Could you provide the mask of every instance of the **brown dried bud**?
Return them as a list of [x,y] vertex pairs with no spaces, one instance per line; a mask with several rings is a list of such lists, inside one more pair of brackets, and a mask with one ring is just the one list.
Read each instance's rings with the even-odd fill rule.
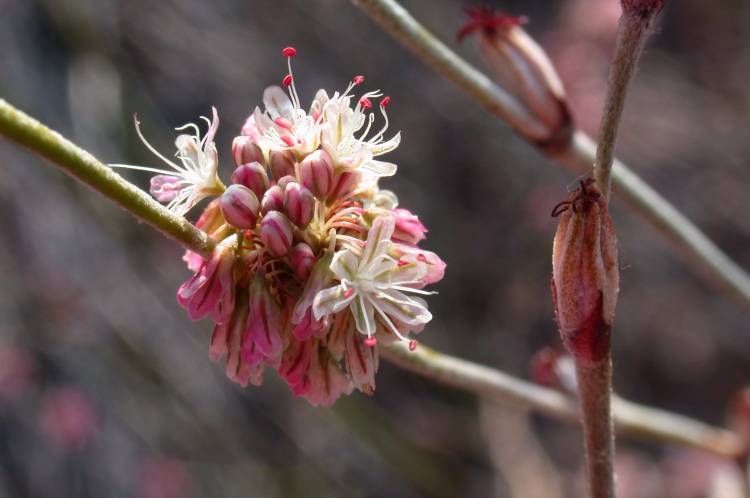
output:
[[556,319],[564,345],[576,359],[588,365],[595,365],[607,356],[610,348],[610,337],[619,287],[619,270],[617,252],[617,241],[606,200],[591,179],[581,182],[580,188],[571,194],[568,200],[558,204],[553,211],[553,216],[561,215],[553,246],[553,273],[551,287]]

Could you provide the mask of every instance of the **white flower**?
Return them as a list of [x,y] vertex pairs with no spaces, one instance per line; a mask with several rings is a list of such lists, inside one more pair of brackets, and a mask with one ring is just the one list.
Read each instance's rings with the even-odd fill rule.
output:
[[135,117],[135,124],[138,135],[150,151],[170,166],[171,170],[132,165],[118,164],[109,166],[159,173],[151,179],[150,193],[159,201],[168,203],[167,208],[180,215],[184,215],[196,204],[208,196],[219,194],[225,189],[217,174],[218,162],[217,150],[213,140],[219,124],[218,112],[212,107],[212,120],[202,116],[200,117],[207,122],[209,127],[206,135],[201,138],[198,126],[192,123],[175,128],[179,131],[190,127],[195,131],[195,135],[181,134],[174,140],[177,148],[176,156],[179,160],[179,165],[163,156],[144,138],[140,130],[139,121]]
[[348,307],[354,317],[357,331],[370,337],[376,333],[376,314],[392,333],[402,340],[406,339],[394,323],[393,319],[408,329],[417,329],[431,320],[432,316],[423,299],[408,296],[404,293],[432,294],[410,286],[420,284],[427,271],[426,266],[418,262],[403,263],[396,260],[388,254],[392,244],[391,239],[396,222],[391,216],[381,215],[374,220],[363,249],[358,253],[348,248],[341,250],[334,255],[330,268],[339,284],[318,292],[313,303],[313,312],[316,321],[327,315],[336,313]]

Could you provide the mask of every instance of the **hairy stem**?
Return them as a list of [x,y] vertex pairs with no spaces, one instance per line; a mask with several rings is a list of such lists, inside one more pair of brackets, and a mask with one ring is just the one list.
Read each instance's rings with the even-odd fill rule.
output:
[[[698,270],[698,274],[739,303],[750,314],[750,276],[718,247],[694,224],[628,167],[615,159],[611,175],[618,194],[635,211],[646,219],[680,253],[692,263],[689,267]],[[507,122],[514,128],[522,115],[519,110],[522,106],[507,92],[461,58],[446,45],[437,39],[401,6],[394,0],[351,0],[362,10],[421,59],[477,101],[489,111]],[[596,147],[592,139],[578,130],[566,150],[560,151],[542,150],[550,158],[577,173],[588,173],[595,160]]]
[[214,243],[205,233],[195,227],[184,218],[173,213],[157,202],[147,194],[118,175],[110,168],[62,136],[11,105],[0,98],[0,133],[18,144],[43,157],[72,176],[116,203],[129,212],[187,248],[206,256],[210,255]]

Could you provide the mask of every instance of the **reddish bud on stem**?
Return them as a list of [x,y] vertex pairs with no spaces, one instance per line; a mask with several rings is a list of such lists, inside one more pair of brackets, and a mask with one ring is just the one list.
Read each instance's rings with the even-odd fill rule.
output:
[[607,357],[610,349],[610,335],[619,287],[619,271],[617,253],[617,241],[605,198],[593,184],[593,180],[581,181],[581,187],[554,210],[562,215],[554,238],[553,255],[552,297],[557,322],[564,345],[576,359],[586,365],[596,365]]

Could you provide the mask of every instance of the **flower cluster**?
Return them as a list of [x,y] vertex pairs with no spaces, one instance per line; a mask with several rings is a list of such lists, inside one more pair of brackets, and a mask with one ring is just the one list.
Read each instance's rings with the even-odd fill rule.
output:
[[[209,316],[215,324],[208,352],[213,360],[225,357],[227,377],[242,385],[261,383],[265,368],[274,368],[296,394],[316,405],[327,405],[356,388],[368,394],[374,392],[379,346],[421,331],[432,316],[420,295],[431,294],[422,288],[441,279],[446,265],[436,254],[417,247],[427,231],[415,214],[397,207],[395,194],[378,188],[378,179],[395,174],[396,165],[378,159],[399,145],[399,133],[387,139],[389,98],[376,91],[354,97],[354,90],[365,81],[356,75],[343,93],[318,91],[308,111],[302,108],[289,63],[297,51],[289,46],[282,51],[288,60],[289,73],[283,78],[283,85],[266,88],[263,97],[264,110],[256,107],[233,142],[232,153],[235,165],[228,188],[217,177],[217,154],[213,139],[219,121],[215,109],[204,138],[194,124],[195,135],[181,135],[176,141],[180,166],[158,155],[171,166],[171,171],[135,166],[125,166],[160,173],[152,179],[151,194],[181,215],[205,197],[214,196],[195,224],[217,242],[209,260],[188,250],[184,259],[194,275],[178,289],[177,299],[195,321]],[[384,124],[376,128],[377,110]]]

